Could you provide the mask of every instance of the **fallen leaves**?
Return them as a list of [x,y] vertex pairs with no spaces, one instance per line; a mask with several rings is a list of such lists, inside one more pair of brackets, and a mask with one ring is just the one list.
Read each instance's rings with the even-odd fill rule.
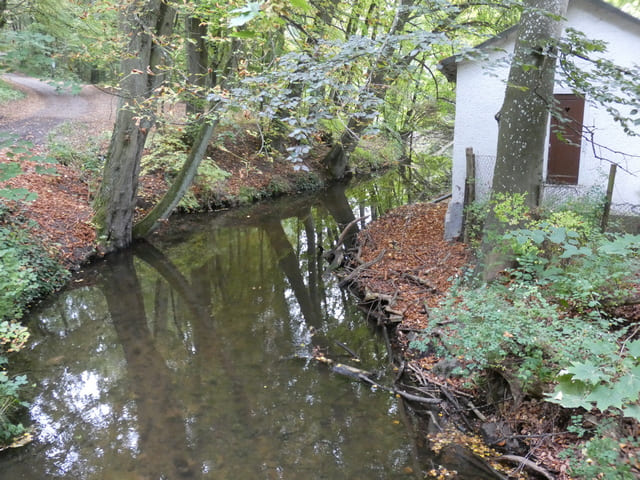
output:
[[95,231],[91,224],[92,210],[88,200],[89,193],[86,185],[78,180],[77,174],[73,169],[60,165],[56,165],[57,175],[43,174],[36,172],[37,163],[23,160],[21,163],[24,173],[3,183],[2,187],[25,188],[37,194],[37,198],[31,202],[16,202],[11,205],[13,213],[33,221],[30,228],[33,235],[38,238],[45,247],[57,255],[69,269],[82,262],[95,251]]
[[461,273],[462,269],[469,261],[469,254],[465,244],[444,241],[444,218],[447,204],[414,204],[401,207],[370,224],[366,231],[360,233],[359,240],[362,247],[360,256],[363,263],[378,257],[385,248],[387,252],[380,261],[371,266],[359,276],[358,281],[366,290],[397,297],[393,309],[403,313],[402,326],[411,329],[420,329],[426,327],[428,319],[427,309],[437,306],[449,288],[453,279]]

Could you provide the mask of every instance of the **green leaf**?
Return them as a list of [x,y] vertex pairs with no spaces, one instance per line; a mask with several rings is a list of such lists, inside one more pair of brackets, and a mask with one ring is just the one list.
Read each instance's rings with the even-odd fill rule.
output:
[[546,394],[548,401],[559,404],[566,408],[577,408],[582,407],[588,409],[592,408],[590,402],[586,402],[586,398],[589,393],[590,389],[584,382],[578,381],[573,381],[573,374],[565,374],[558,377],[558,384],[551,394]]
[[635,358],[639,358],[640,356],[640,340],[636,340],[632,342],[630,342],[627,346],[627,350],[628,354]]
[[638,375],[640,372],[640,367],[637,367],[635,372],[633,371],[623,376],[618,380],[614,386],[614,388],[619,390],[624,393],[625,398],[631,400],[635,400],[639,398],[640,394],[640,375]]
[[34,155],[28,158],[30,159],[28,160],[40,163],[57,164],[58,162],[55,158],[48,156],[36,155]]
[[240,31],[233,32],[229,35],[238,38],[248,39],[249,38],[255,38],[257,35],[256,31],[242,30]]
[[549,240],[553,243],[559,244],[564,243],[565,240],[567,236],[567,233],[566,228],[562,227],[553,227],[550,235],[549,236]]
[[638,248],[640,244],[640,236],[627,234],[625,235],[617,236],[614,240],[606,242],[598,248],[598,252],[605,255],[619,255],[624,256],[628,255]]
[[57,169],[54,167],[46,167],[39,165],[38,164],[35,168],[36,173],[40,174],[49,175],[57,175]]
[[613,407],[621,409],[626,396],[622,390],[618,388],[611,388],[604,385],[598,385],[586,398],[586,402],[594,402],[599,410],[605,412],[609,407]]
[[640,405],[636,404],[632,404],[634,405],[625,406],[622,410],[624,418],[625,417],[633,418],[637,420],[638,421],[640,421]]
[[566,369],[567,372],[573,374],[573,380],[578,380],[595,385],[601,382],[609,379],[609,375],[606,374],[590,361],[583,362],[585,363],[576,362],[572,362],[572,366]]
[[0,189],[0,197],[13,201],[20,201],[29,202],[34,200],[37,198],[37,194],[28,190],[23,188],[11,189],[6,188],[4,189]]
[[23,173],[21,168],[19,164],[15,162],[6,163],[0,164],[0,181],[5,181],[15,177]]
[[593,355],[610,355],[614,353],[617,349],[615,343],[606,341],[597,341],[599,342],[594,342],[590,345],[589,349]]
[[531,240],[537,244],[541,244],[544,242],[545,238],[545,233],[539,230],[533,230],[529,233],[531,233]]
[[564,259],[579,255],[591,256],[593,253],[591,249],[587,247],[577,247],[569,244],[565,246],[565,251],[558,257]]
[[311,7],[307,1],[305,0],[290,0],[291,5],[302,10],[302,11],[307,12],[311,11]]

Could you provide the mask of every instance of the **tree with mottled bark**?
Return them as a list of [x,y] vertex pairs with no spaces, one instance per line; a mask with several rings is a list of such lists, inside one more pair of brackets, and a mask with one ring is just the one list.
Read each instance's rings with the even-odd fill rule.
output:
[[504,256],[497,254],[492,241],[506,227],[496,216],[495,203],[505,195],[522,194],[526,205],[532,207],[538,206],[542,182],[542,171],[548,125],[549,114],[553,104],[553,90],[557,56],[556,46],[562,31],[562,18],[566,14],[568,0],[526,0],[521,18],[503,104],[498,116],[499,128],[496,163],[494,170],[490,212],[484,226],[483,249],[485,253],[494,252],[486,258],[494,267],[487,266],[485,275],[489,276],[506,263]]

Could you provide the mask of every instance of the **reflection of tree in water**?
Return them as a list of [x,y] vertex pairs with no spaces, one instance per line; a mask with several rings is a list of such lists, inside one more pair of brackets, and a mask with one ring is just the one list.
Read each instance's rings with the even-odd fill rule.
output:
[[[280,472],[312,478],[342,471],[348,463],[366,478],[385,478],[405,453],[398,453],[389,419],[371,423],[367,417],[372,411],[386,412],[393,400],[371,394],[367,387],[331,377],[330,371],[305,362],[314,346],[333,347],[332,338],[340,338],[364,356],[379,360],[385,347],[375,342],[366,326],[355,319],[343,321],[350,302],[333,284],[323,283],[320,247],[330,248],[342,228],[354,218],[343,192],[330,207],[310,209],[309,203],[282,202],[281,214],[270,218],[252,213],[191,230],[178,242],[139,245],[132,254],[111,257],[99,268],[92,295],[106,298],[105,313],[89,307],[83,322],[69,315],[60,338],[78,335],[76,345],[91,342],[99,323],[105,338],[74,353],[78,390],[90,363],[102,365],[95,373],[100,399],[108,412],[97,422],[86,421],[87,407],[60,434],[59,450],[73,450],[87,430],[96,444],[80,446],[81,455],[68,456],[80,478],[105,478],[109,475],[179,478],[192,473],[195,478],[209,478],[201,472],[209,471],[212,478],[275,476]],[[71,408],[73,392],[66,390],[51,409]],[[380,437],[375,446],[359,443],[372,436]],[[367,402],[367,409],[355,407],[361,397]],[[90,455],[96,447],[104,452],[102,457]],[[56,456],[47,454],[52,466]]]
[[320,328],[321,316],[320,307],[320,300],[318,296],[318,290],[316,286],[317,277],[309,275],[309,287],[306,286],[304,280],[297,255],[288,239],[280,221],[278,220],[273,220],[266,223],[264,227],[272,247],[274,251],[280,267],[286,276],[293,291],[304,318],[309,326],[316,328]]
[[138,458],[146,459],[143,463],[145,474],[155,478],[161,478],[165,475],[172,477],[192,473],[193,462],[189,451],[183,416],[175,394],[175,387],[172,380],[173,374],[169,370],[164,359],[158,352],[148,327],[143,298],[134,267],[133,258],[130,254],[121,254],[104,264],[102,290],[106,298],[112,322],[122,346],[127,366],[127,375],[130,387],[136,403],[136,415],[140,454]]

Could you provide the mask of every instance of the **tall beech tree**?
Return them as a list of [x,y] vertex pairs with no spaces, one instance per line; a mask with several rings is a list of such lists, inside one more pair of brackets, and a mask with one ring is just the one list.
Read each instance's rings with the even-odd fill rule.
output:
[[[526,0],[520,21],[513,58],[509,73],[503,105],[498,115],[499,127],[497,153],[490,204],[494,205],[503,194],[523,194],[526,206],[535,207],[539,204],[542,181],[542,170],[548,126],[548,117],[553,104],[554,79],[557,60],[557,46],[562,30],[562,18],[566,15],[568,0]],[[484,241],[484,251],[488,253],[494,247],[491,242],[492,235],[499,233],[502,225],[496,217],[495,209],[491,208],[485,224]],[[498,268],[505,260],[498,260],[503,256],[495,254],[489,263],[495,263]],[[490,267],[486,269],[486,275],[491,276],[494,269]]]
[[[415,14],[414,8],[415,0],[399,0],[394,18],[387,35],[388,41],[384,42],[375,61],[367,75],[367,80],[362,90],[380,100],[384,99],[388,87],[400,74],[402,70],[401,65],[395,63],[393,57],[400,48],[400,44],[392,39],[396,35],[400,35]],[[339,179],[344,176],[347,165],[347,156],[354,150],[358,143],[360,135],[373,122],[373,104],[371,108],[350,117],[343,133],[324,158],[323,162],[332,176]],[[405,58],[403,62],[405,69],[409,62]]]
[[95,214],[94,218],[101,247],[108,252],[126,247],[132,243],[132,230],[141,158],[148,133],[155,124],[158,92],[165,80],[165,68],[168,58],[167,45],[163,44],[172,33],[176,13],[169,3],[161,0],[133,0],[122,9],[122,32],[129,39],[121,64],[122,78],[119,85],[120,95],[116,120],[103,173],[103,179],[94,204]]

